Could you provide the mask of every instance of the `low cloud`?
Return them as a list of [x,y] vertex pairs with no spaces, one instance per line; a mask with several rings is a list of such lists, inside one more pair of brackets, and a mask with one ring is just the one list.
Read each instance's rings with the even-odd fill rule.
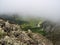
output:
[[22,14],[24,16],[32,16],[35,17],[33,16],[37,17],[41,17],[46,18],[53,21],[59,21],[60,23],[59,19],[60,21],[60,0],[0,0],[0,14],[8,14],[13,13],[11,14],[16,13],[21,15]]

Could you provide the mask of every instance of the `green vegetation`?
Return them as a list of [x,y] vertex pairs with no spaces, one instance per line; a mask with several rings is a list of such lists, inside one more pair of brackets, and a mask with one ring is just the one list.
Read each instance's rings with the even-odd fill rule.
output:
[[3,33],[0,29],[0,38],[5,36],[6,34],[4,31]]
[[43,35],[46,35],[45,31],[42,29],[44,28],[38,27],[38,23],[41,24],[43,22],[41,20],[33,19],[32,19],[27,22],[30,22],[26,24],[22,24],[21,26],[23,30],[27,31],[29,28],[32,32],[37,33],[39,33]]
[[25,18],[15,15],[9,16],[5,15],[7,16],[2,16],[1,14],[1,17],[7,19],[5,20],[9,20],[9,21],[20,25],[23,30],[27,31],[29,29],[33,32],[43,34],[41,35],[46,35],[45,31],[42,29],[44,28],[38,27],[39,26],[37,25],[42,23],[42,20],[39,18],[31,18],[25,17]]

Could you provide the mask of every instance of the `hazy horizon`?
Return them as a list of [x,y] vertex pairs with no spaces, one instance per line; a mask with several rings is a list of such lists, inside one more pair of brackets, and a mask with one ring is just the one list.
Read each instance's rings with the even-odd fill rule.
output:
[[60,0],[0,0],[0,14],[8,14],[12,13],[13,14],[14,13],[19,14],[25,16],[30,16],[35,17],[33,16],[38,17],[42,17],[55,21],[59,21],[60,19]]

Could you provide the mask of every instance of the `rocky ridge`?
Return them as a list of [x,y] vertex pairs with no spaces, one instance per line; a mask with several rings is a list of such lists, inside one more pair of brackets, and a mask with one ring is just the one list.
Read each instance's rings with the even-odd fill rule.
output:
[[1,19],[0,20],[0,45],[53,45],[53,43],[45,37],[38,33],[33,33],[30,29],[27,31],[23,31],[20,26],[21,25],[9,23],[9,21],[5,21]]

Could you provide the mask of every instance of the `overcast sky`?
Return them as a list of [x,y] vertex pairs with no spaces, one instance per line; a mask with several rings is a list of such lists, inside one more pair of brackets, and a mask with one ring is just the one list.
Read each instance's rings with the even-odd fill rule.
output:
[[54,20],[60,20],[60,0],[0,0],[0,14],[9,13],[17,13],[22,14],[26,16],[26,15],[37,16],[48,18]]

